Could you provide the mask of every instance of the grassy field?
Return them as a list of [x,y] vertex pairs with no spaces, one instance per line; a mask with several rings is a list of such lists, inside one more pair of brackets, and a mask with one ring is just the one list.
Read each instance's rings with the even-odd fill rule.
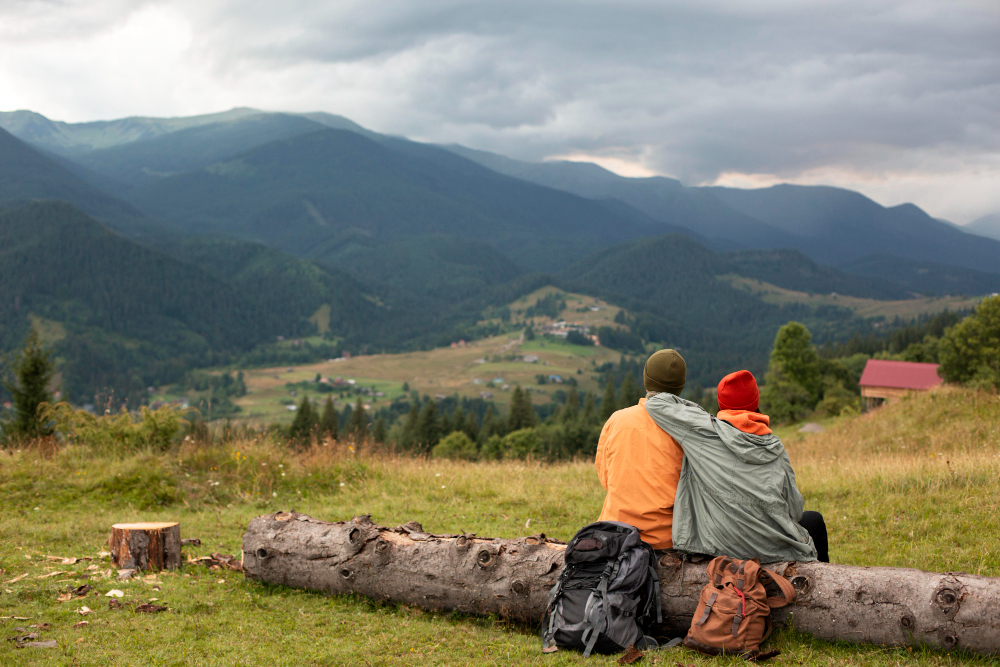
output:
[[[76,445],[52,451],[33,449],[0,451],[0,627],[4,639],[42,628],[39,639],[58,641],[58,649],[16,649],[12,641],[0,642],[0,665],[135,665],[585,664],[578,654],[541,655],[535,629],[511,626],[497,619],[480,619],[290,590],[245,581],[241,575],[197,565],[136,580],[117,581],[103,552],[111,524],[122,521],[180,520],[184,537],[201,537],[203,546],[184,550],[195,557],[215,551],[238,555],[243,531],[252,516],[291,508],[330,521],[370,512],[383,525],[418,520],[429,530],[509,537],[540,532],[564,539],[597,516],[604,495],[589,460],[548,466],[534,463],[463,463],[381,456],[334,444],[296,455],[266,440],[204,446],[186,442],[175,452],[96,459]],[[787,428],[786,440],[808,508],[824,512],[830,529],[832,559],[840,563],[903,566],[1000,576],[1000,514],[1000,396],[946,389],[890,405],[867,415],[828,422],[826,432],[806,435]],[[775,664],[830,665],[943,665],[998,664],[983,658],[878,647],[828,644],[785,630],[772,641],[784,654]],[[644,665],[746,664],[706,659],[680,648],[644,658]],[[123,590],[125,605],[153,601],[169,609],[156,615],[109,609],[106,591]],[[60,594],[86,582],[95,588],[84,598],[58,602]],[[613,658],[592,658],[586,664],[612,665]],[[91,558],[64,564],[63,558]]]
[[[570,345],[560,340],[540,336],[531,341],[524,341],[518,332],[431,350],[399,354],[366,355],[293,367],[271,367],[244,371],[249,394],[234,401],[242,410],[234,421],[264,424],[292,420],[293,413],[285,406],[301,400],[302,392],[291,395],[292,384],[313,380],[318,374],[325,378],[351,380],[385,395],[374,398],[373,405],[386,404],[403,394],[403,383],[423,394],[468,397],[480,397],[484,391],[491,393],[496,401],[506,404],[509,399],[506,392],[516,384],[533,387],[533,402],[542,403],[549,401],[548,391],[559,385],[536,387],[536,374],[575,377],[581,390],[601,391],[593,378],[592,368],[608,361],[617,361],[620,353],[601,347]],[[619,309],[593,297],[560,292],[553,287],[545,287],[510,304],[512,318],[532,324],[537,329],[558,320],[594,327],[607,326],[619,327],[613,320]],[[559,292],[567,304],[558,317],[525,317],[524,310],[552,292]],[[536,355],[537,363],[526,363],[520,359],[525,355]]]
[[851,309],[860,317],[869,318],[882,316],[889,320],[899,317],[905,321],[922,315],[939,313],[945,310],[958,311],[973,309],[979,302],[981,297],[952,296],[938,297],[924,297],[894,301],[887,301],[833,294],[813,294],[782,288],[769,283],[734,275],[725,275],[718,278],[728,281],[735,287],[746,290],[759,296],[766,302],[778,304],[793,303],[802,303],[813,306],[833,305]]

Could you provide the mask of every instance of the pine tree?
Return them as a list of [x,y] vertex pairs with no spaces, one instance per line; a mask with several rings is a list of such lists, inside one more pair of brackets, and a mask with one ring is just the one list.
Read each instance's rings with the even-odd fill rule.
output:
[[291,438],[300,442],[305,442],[309,440],[317,425],[317,417],[307,396],[303,398],[296,412],[296,415],[289,430],[289,434]]
[[631,372],[626,372],[625,376],[623,380],[619,396],[622,407],[629,407],[637,403],[636,390],[633,376]]
[[10,363],[16,379],[13,383],[5,383],[5,387],[12,396],[16,414],[10,425],[11,432],[21,437],[30,438],[51,435],[52,430],[49,425],[41,421],[37,413],[39,404],[52,402],[53,398],[48,389],[55,371],[50,352],[44,348],[41,338],[36,329],[32,327],[18,358]]
[[570,387],[566,397],[566,401],[560,416],[560,422],[569,423],[577,421],[580,415],[579,408],[579,396],[576,387]]
[[588,390],[585,397],[583,413],[582,418],[584,423],[591,424],[595,424],[597,421],[597,411],[595,398],[593,392]]
[[536,424],[536,416],[528,394],[521,389],[520,386],[515,386],[511,399],[507,428],[509,432],[525,428],[530,428]]
[[451,433],[453,429],[452,422],[449,418],[448,413],[442,409],[440,415],[440,432],[443,437]]
[[466,416],[462,430],[472,441],[477,441],[480,429],[476,419],[475,413],[473,411],[469,411]]
[[480,429],[479,440],[484,442],[493,436],[502,436],[506,434],[505,424],[498,415],[492,403],[490,403],[485,412]]
[[404,422],[400,439],[396,446],[406,449],[412,449],[416,442],[417,427],[419,419],[419,406],[415,401],[411,406],[410,412]]
[[605,389],[602,401],[601,410],[601,417],[605,422],[617,409],[617,402],[615,392],[614,380],[612,376],[609,376]]
[[321,435],[336,440],[339,435],[339,415],[336,410],[331,396],[327,398],[319,425],[319,430]]
[[244,374],[242,370],[239,370],[237,374],[235,389],[235,396],[240,397],[245,396],[247,392],[247,388],[245,382]]
[[421,411],[419,417],[417,424],[415,441],[416,449],[421,452],[428,452],[441,438],[440,422],[436,402],[433,400],[429,400]]
[[458,404],[453,412],[451,419],[451,427],[448,433],[455,431],[464,431],[466,423],[466,419],[465,412],[460,403]]
[[366,412],[362,397],[359,395],[347,426],[347,431],[352,435],[359,438],[364,438],[367,434],[368,421]]
[[387,436],[387,426],[384,417],[380,415],[376,420],[373,429],[373,440],[377,443],[381,444],[385,443]]

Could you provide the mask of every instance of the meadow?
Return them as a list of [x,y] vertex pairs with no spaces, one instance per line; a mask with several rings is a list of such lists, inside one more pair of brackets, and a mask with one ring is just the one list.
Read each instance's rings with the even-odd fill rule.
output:
[[[202,443],[187,439],[170,451],[96,455],[80,445],[30,444],[0,452],[0,631],[5,639],[39,631],[39,640],[56,640],[57,649],[16,649],[14,640],[0,643],[0,664],[23,665],[141,665],[584,664],[578,653],[541,654],[536,628],[516,626],[499,619],[436,613],[349,597],[332,597],[246,581],[240,573],[189,563],[180,570],[120,581],[103,553],[112,523],[143,520],[179,520],[183,537],[200,537],[201,547],[184,547],[189,558],[217,552],[239,555],[242,533],[251,517],[279,510],[295,510],[333,521],[368,512],[383,526],[418,520],[429,530],[509,537],[542,532],[564,540],[597,516],[603,496],[590,460],[548,465],[532,462],[467,463],[407,457],[366,449],[361,443],[329,442],[298,453],[265,438]],[[781,430],[809,508],[824,512],[830,529],[831,559],[839,563],[909,567],[1000,576],[1000,515],[1000,395],[943,388],[886,406],[869,414],[829,420],[823,433],[802,434],[792,427]],[[771,641],[783,652],[774,665],[945,665],[998,664],[989,658],[922,650],[825,643],[786,629]],[[647,655],[641,665],[745,664],[740,660],[706,659],[683,648]],[[67,590],[86,583],[94,587],[86,597],[58,601]],[[157,614],[135,613],[129,605],[148,602],[168,607]],[[122,590],[124,609],[110,609],[106,591]],[[613,665],[615,658],[597,657],[585,664]]]
[[[258,425],[291,421],[293,414],[287,406],[301,401],[301,391],[291,394],[297,383],[313,381],[317,374],[325,378],[349,380],[383,395],[365,398],[377,409],[404,395],[404,386],[421,394],[479,398],[483,392],[491,393],[494,400],[503,405],[509,403],[509,386],[531,387],[533,403],[539,404],[549,402],[548,392],[560,385],[536,386],[536,375],[576,378],[581,392],[591,390],[600,393],[593,371],[595,366],[620,359],[619,353],[605,347],[567,344],[564,340],[541,336],[525,341],[519,331],[429,350],[392,354],[361,355],[303,365],[260,368],[244,371],[248,394],[233,401],[242,411],[233,416],[233,421]],[[603,326],[620,327],[613,321],[620,309],[594,297],[564,292],[552,287],[545,287],[522,297],[508,305],[511,317],[540,331],[543,326],[561,320],[594,328]],[[538,300],[554,294],[565,300],[565,306],[554,316],[525,314]],[[521,361],[526,354],[538,357],[534,364]],[[344,402],[338,399],[337,408],[343,408]]]

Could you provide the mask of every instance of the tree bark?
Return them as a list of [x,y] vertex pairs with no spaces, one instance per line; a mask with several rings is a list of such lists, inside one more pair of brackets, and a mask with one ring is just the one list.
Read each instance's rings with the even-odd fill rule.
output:
[[[548,594],[562,568],[565,544],[538,535],[510,540],[482,538],[471,535],[429,535],[415,522],[394,528],[376,526],[367,515],[345,522],[327,523],[299,514],[279,513],[253,518],[242,541],[245,576],[266,582],[336,594],[356,593],[375,599],[412,605],[432,610],[495,615],[536,625],[543,617]],[[812,563],[773,563],[766,567],[789,578],[798,593],[795,605],[773,612],[776,626],[790,625],[821,639],[900,646],[925,644],[947,650],[962,649],[984,654],[1000,653],[1000,579],[957,573],[938,574],[909,569]],[[706,581],[706,564],[684,563],[668,554],[658,561],[664,615],[674,636],[685,634]]]
[[181,563],[181,549],[180,528],[178,523],[125,523],[114,525],[108,542],[112,560],[121,569],[154,570],[179,568]]

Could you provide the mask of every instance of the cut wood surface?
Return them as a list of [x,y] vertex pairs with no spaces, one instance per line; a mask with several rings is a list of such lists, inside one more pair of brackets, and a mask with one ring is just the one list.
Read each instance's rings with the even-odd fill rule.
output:
[[[331,524],[298,513],[279,513],[253,518],[242,541],[245,576],[265,582],[338,594],[358,594],[379,600],[408,604],[432,610],[495,615],[532,624],[541,622],[549,593],[562,567],[565,544],[539,535],[508,540],[484,538],[469,534],[433,535],[414,522],[393,528],[377,526],[367,515]],[[776,626],[790,625],[821,639],[900,646],[924,644],[948,650],[963,649],[984,654],[1000,654],[1000,579],[957,573],[940,574],[900,568],[849,566],[815,563],[775,563],[766,567],[787,577],[799,593],[794,605],[774,612]],[[668,554],[658,561],[664,615],[674,636],[686,633],[700,591],[707,582],[705,564],[684,563]]]
[[158,523],[122,523],[114,525],[108,542],[112,560],[121,569],[154,570],[179,568],[181,563],[181,549],[180,526],[174,522],[162,522]]

